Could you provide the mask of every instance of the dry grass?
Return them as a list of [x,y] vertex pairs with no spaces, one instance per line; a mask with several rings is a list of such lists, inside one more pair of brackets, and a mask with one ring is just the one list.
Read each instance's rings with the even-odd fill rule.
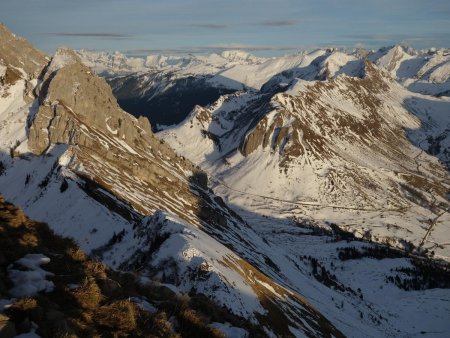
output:
[[102,299],[102,292],[96,282],[94,278],[86,278],[85,279],[80,287],[73,291],[73,295],[79,304],[83,309],[90,310],[95,310],[99,305]]
[[36,309],[38,305],[36,299],[32,298],[22,298],[13,304],[12,309],[22,311],[28,312]]
[[66,253],[69,255],[74,262],[84,262],[87,260],[87,256],[86,255],[80,248],[76,247],[74,248],[69,248]]
[[178,338],[182,336],[173,332],[173,329],[171,324],[168,320],[167,316],[165,312],[159,312],[150,318],[147,324],[150,329],[149,332],[153,333],[149,337],[159,337]]
[[87,275],[93,276],[97,279],[106,279],[107,277],[107,267],[102,263],[98,261],[92,260],[88,260],[83,263],[85,270],[85,271]]
[[205,337],[218,338],[225,338],[225,335],[218,330],[214,328],[207,326],[207,321],[192,309],[186,309],[181,312],[179,316],[180,318],[180,330],[183,337],[201,338]]
[[25,233],[19,241],[20,244],[32,247],[37,247],[39,243],[38,239],[36,235],[31,233]]
[[128,301],[124,300],[120,300],[107,305],[102,306],[96,310],[95,319],[97,323],[110,329],[117,330],[121,332],[130,332],[136,329],[137,322],[136,319],[137,313],[136,305]]

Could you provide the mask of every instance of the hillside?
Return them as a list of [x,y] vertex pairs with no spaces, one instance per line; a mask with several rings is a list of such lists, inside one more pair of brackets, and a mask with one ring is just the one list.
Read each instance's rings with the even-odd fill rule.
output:
[[[282,94],[246,93],[224,96],[213,105],[206,107],[196,107],[184,121],[157,134],[181,154],[202,166],[213,178],[217,193],[238,207],[267,215],[280,214],[286,217],[295,216],[305,220],[333,222],[361,237],[406,248],[410,243],[420,250],[432,250],[440,256],[449,257],[447,227],[449,221],[447,193],[449,189],[448,159],[450,116],[448,112],[449,99],[429,97],[409,92],[368,61],[362,77],[339,76],[325,81],[295,80]],[[434,220],[432,233],[428,233],[428,220]]]
[[224,325],[231,332],[249,332],[256,337],[262,334],[254,325],[231,315],[204,297],[194,294],[188,295],[174,292],[169,287],[145,279],[136,274],[113,271],[99,261],[89,259],[74,242],[56,235],[45,224],[28,219],[21,210],[6,201],[0,195],[0,243],[2,247],[0,270],[1,277],[0,292],[1,317],[0,326],[0,335],[5,338],[32,331],[41,337],[112,336],[147,337],[224,337],[223,333],[214,327],[220,324],[214,321],[225,319],[247,329]]
[[[97,274],[68,275],[60,289],[91,275],[104,296],[99,303],[105,311],[133,313],[135,326],[116,327],[100,314],[76,307],[74,332],[106,334],[149,334],[148,323],[161,317],[143,314],[150,322],[140,323],[141,311],[129,302],[122,302],[136,286],[133,278],[158,288],[131,297],[146,296],[145,307],[168,313],[170,325],[161,319],[163,328],[173,327],[172,334],[207,336],[218,333],[209,324],[229,337],[363,337],[431,335],[445,338],[448,334],[449,297],[448,270],[448,169],[448,98],[411,93],[380,65],[364,59],[360,52],[349,54],[336,50],[321,50],[281,58],[261,59],[239,51],[194,58],[147,58],[144,63],[117,55],[107,79],[100,78],[81,60],[82,53],[61,47],[52,57],[45,56],[2,26],[1,69],[15,70],[0,72],[0,193],[39,223],[28,221],[31,234],[44,221],[56,235],[70,238],[51,237],[48,251],[41,248],[8,258],[7,264],[25,257],[20,263],[39,271],[42,298],[51,303],[58,270],[50,270],[53,259],[71,259],[59,245],[77,245],[85,254],[72,268],[93,264],[125,288],[113,299]],[[114,95],[130,80],[129,94],[133,96],[135,79],[142,89],[180,108],[177,93],[191,87],[186,78],[201,82],[204,89],[215,88],[213,103],[179,113],[176,126],[156,126],[135,111],[133,116],[122,109]],[[39,325],[38,334],[46,336],[46,325],[39,316],[29,319]],[[18,295],[11,285],[2,290],[2,298]],[[188,333],[184,320],[196,323],[195,330]],[[5,203],[6,213],[21,213],[13,206]],[[152,292],[171,293],[163,302]],[[109,56],[102,53],[100,57],[108,68]],[[131,284],[124,283],[125,276],[133,276]],[[145,72],[132,73],[143,65]],[[182,301],[188,293],[193,301]],[[10,284],[10,275],[1,279]]]

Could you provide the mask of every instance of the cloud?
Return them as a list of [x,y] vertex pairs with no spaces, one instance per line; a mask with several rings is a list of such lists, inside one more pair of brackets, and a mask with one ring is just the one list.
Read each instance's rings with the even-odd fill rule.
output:
[[403,34],[355,34],[353,35],[347,35],[343,36],[344,39],[364,41],[377,42],[385,42],[402,40],[407,38],[411,38],[412,36],[411,35]]
[[450,39],[450,33],[442,32],[440,33],[435,33],[426,35],[422,34],[414,34],[416,35],[410,34],[364,34],[346,35],[342,37],[345,39],[362,41],[375,42],[381,42],[381,43],[394,41],[398,41],[398,42],[406,40],[407,41],[423,41],[435,39]]
[[211,29],[222,29],[227,28],[227,25],[223,24],[205,23],[203,24],[193,24],[189,26],[195,27]]
[[265,20],[267,21],[261,21],[254,24],[256,25],[261,26],[274,27],[296,26],[299,22],[295,20]]
[[133,37],[130,35],[115,33],[93,32],[51,32],[49,33],[45,33],[45,35],[53,36],[74,37],[98,38],[107,39],[124,39]]
[[135,49],[126,51],[125,54],[132,56],[145,56],[149,54],[198,54],[219,53],[228,50],[240,50],[248,52],[273,51],[290,51],[299,50],[302,48],[299,46],[286,46],[264,45],[254,45],[235,43],[229,43],[225,44],[216,44],[204,46],[188,47],[171,48],[155,49]]
[[339,48],[357,48],[362,47],[368,49],[377,49],[383,47],[387,47],[399,44],[401,45],[413,47],[417,49],[424,48],[429,48],[433,46],[438,47],[446,47],[450,42],[450,33],[444,32],[436,32],[438,33],[418,34],[390,33],[384,34],[349,34],[340,36],[327,42],[321,42],[317,43],[317,47],[324,48],[336,47]]
[[[256,26],[275,27],[279,27],[294,26],[296,25],[300,22],[296,20],[267,20],[265,21],[258,21],[258,22],[243,24],[245,23],[235,24],[232,26]],[[191,24],[188,26],[193,27],[209,29],[216,29],[216,30],[228,28],[230,26],[226,24],[210,23],[194,23],[196,24]]]

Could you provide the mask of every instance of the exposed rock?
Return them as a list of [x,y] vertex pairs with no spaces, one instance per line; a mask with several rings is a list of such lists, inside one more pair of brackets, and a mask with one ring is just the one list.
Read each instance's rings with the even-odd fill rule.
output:
[[48,61],[45,55],[36,49],[26,40],[10,32],[6,26],[0,23],[0,64],[7,66],[7,73],[10,78],[17,76],[21,78],[28,79],[37,78]]
[[267,118],[263,118],[258,124],[253,131],[247,134],[241,145],[239,149],[244,156],[248,156],[250,154],[263,143],[264,139],[264,148],[268,143],[267,141],[269,136],[266,129],[267,127]]

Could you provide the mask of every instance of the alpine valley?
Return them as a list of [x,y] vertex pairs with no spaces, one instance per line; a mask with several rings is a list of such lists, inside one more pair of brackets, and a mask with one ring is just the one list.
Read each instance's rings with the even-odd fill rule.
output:
[[[450,65],[450,49],[415,50],[399,45],[375,51],[324,49],[271,58],[258,57],[242,51],[225,51],[210,55],[128,57],[123,54],[61,48],[49,57],[1,25],[0,30],[0,195],[0,246],[20,249],[0,253],[0,337],[30,332],[41,337],[409,337],[448,337],[450,333]],[[91,307],[82,296],[93,299],[93,290],[102,297]],[[133,317],[124,324],[124,313]]]

